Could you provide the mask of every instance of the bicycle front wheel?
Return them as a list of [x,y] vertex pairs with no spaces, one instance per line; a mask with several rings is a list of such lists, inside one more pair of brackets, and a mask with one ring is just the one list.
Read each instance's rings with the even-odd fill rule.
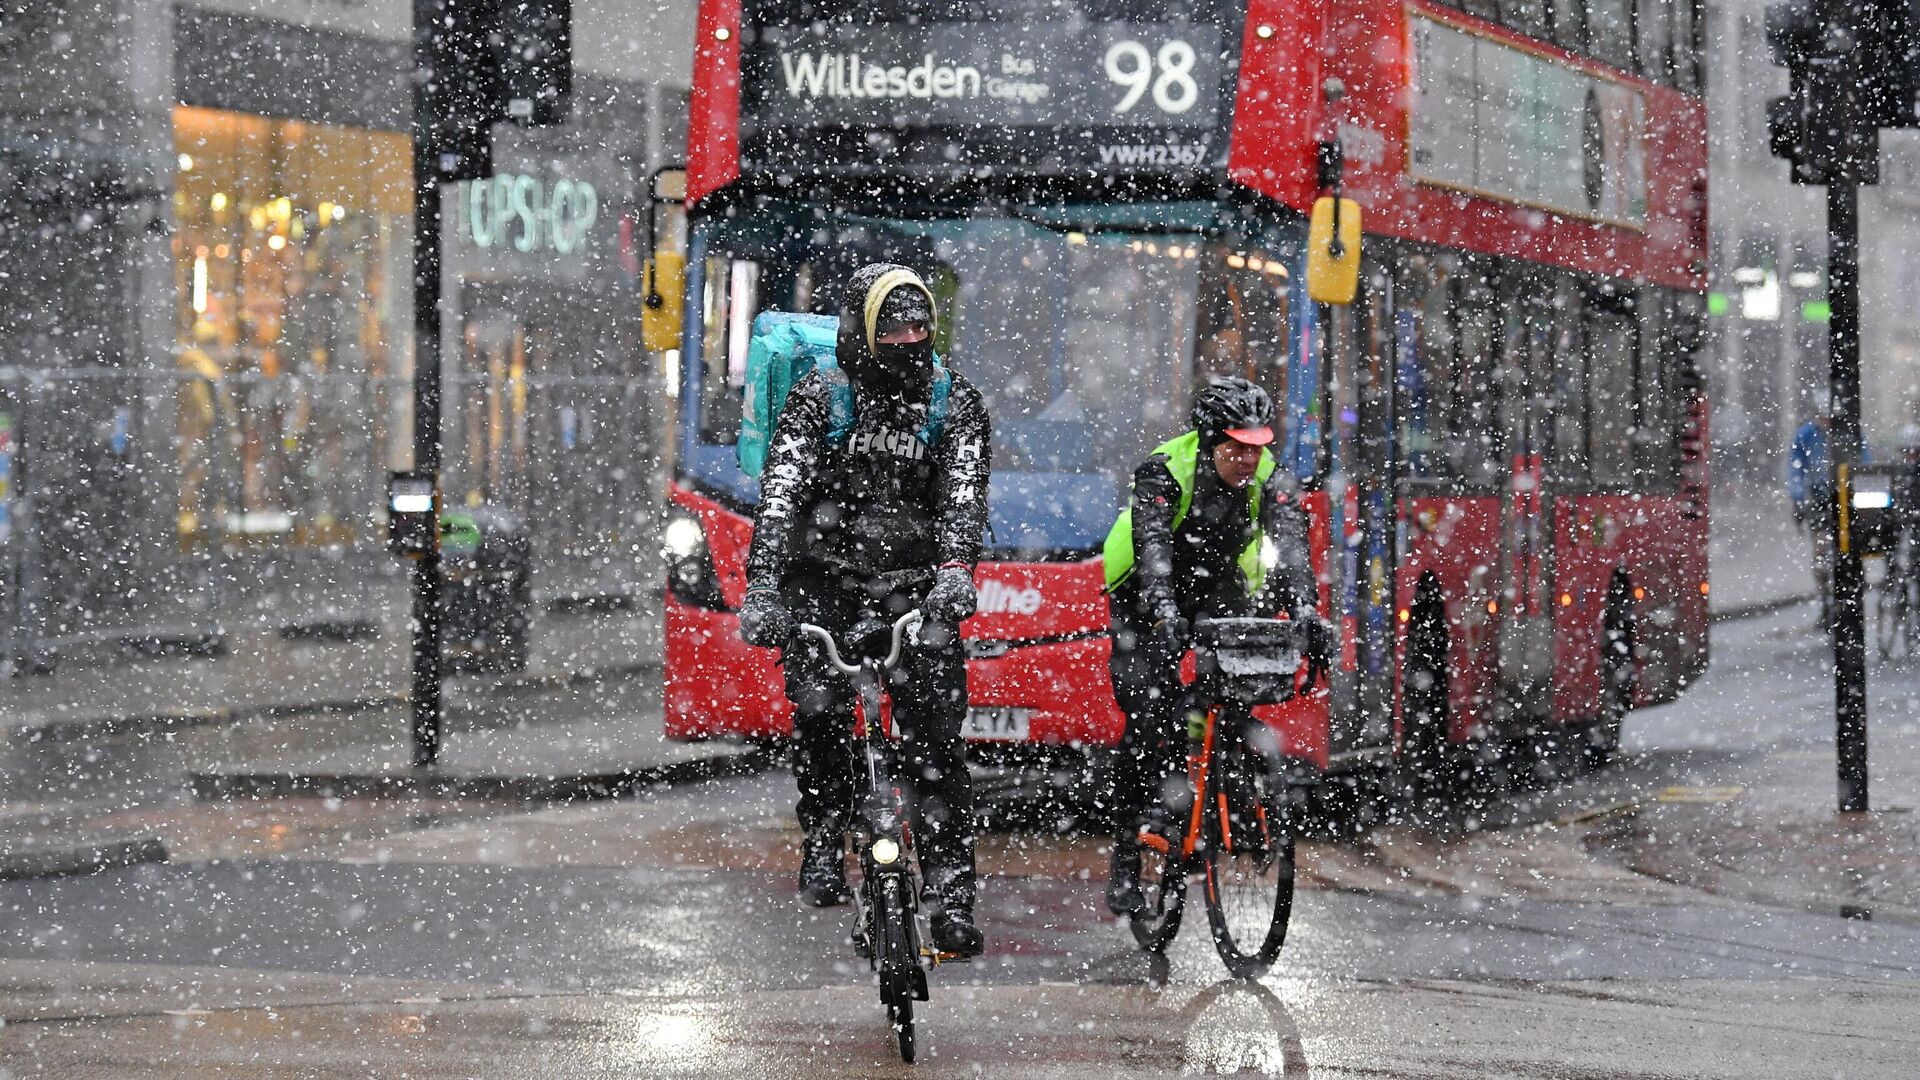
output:
[[1287,812],[1281,781],[1256,754],[1243,746],[1222,753],[1208,780],[1209,823],[1205,855],[1205,900],[1215,948],[1231,974],[1238,978],[1259,978],[1279,959],[1290,920],[1295,880],[1295,836]]
[[911,923],[912,915],[899,878],[889,877],[878,884],[874,907],[876,961],[881,997],[903,1061],[912,1064],[916,1053],[913,1014],[915,975],[919,963]]

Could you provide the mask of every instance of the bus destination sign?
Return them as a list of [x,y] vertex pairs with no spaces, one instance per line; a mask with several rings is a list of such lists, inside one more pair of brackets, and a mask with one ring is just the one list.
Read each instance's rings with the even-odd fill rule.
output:
[[751,169],[828,173],[916,172],[1057,175],[1191,174],[1223,168],[1233,66],[1222,55],[1223,35],[1216,26],[1192,24],[1079,21],[1072,23],[955,22],[794,25],[761,29],[746,42],[742,83],[743,135]]

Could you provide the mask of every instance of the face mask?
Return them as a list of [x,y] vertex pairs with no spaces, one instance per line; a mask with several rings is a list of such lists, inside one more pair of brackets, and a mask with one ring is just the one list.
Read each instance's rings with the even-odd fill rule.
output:
[[[933,353],[933,342],[930,338],[917,342],[876,345],[873,370],[869,372],[849,372],[858,381],[865,381],[870,388],[912,399],[913,394],[924,389],[930,383]],[[862,373],[869,377],[861,380]]]

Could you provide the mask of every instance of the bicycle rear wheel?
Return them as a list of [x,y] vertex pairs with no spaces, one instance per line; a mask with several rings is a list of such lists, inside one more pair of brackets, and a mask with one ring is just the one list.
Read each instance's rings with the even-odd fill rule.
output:
[[1257,754],[1237,742],[1220,752],[1209,776],[1207,845],[1204,855],[1206,905],[1215,948],[1232,976],[1257,979],[1279,958],[1290,920],[1295,878],[1295,839],[1280,780]]
[[1185,894],[1185,871],[1178,850],[1178,838],[1171,841],[1171,852],[1164,852],[1151,845],[1143,845],[1140,885],[1145,902],[1140,912],[1129,916],[1130,929],[1139,945],[1149,951],[1163,952],[1176,936],[1182,919]]

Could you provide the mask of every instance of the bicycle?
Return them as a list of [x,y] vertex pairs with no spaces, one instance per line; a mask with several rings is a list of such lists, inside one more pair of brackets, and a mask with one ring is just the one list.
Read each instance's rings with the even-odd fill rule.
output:
[[[895,742],[888,734],[881,707],[886,675],[899,663],[907,631],[922,624],[924,613],[915,609],[892,622],[890,645],[883,657],[861,656],[858,663],[846,663],[829,630],[804,622],[797,629],[822,643],[828,664],[855,682],[863,717],[865,770],[855,770],[855,810],[847,835],[860,872],[852,890],[856,901],[855,949],[876,973],[880,996],[904,1063],[916,1060],[913,1002],[929,1000],[928,967],[965,960],[922,944],[931,940],[920,911],[922,884],[899,773],[900,764]],[[850,637],[861,637],[858,626]]]
[[[1289,785],[1276,757],[1248,740],[1258,726],[1248,711],[1252,706],[1284,702],[1294,695],[1302,660],[1299,628],[1291,622],[1254,617],[1200,620],[1192,627],[1197,676],[1190,693],[1187,805],[1173,808],[1172,821],[1185,820],[1184,831],[1170,837],[1154,826],[1141,828],[1143,909],[1128,919],[1138,945],[1159,953],[1172,944],[1182,921],[1188,876],[1201,875],[1213,944],[1229,972],[1237,978],[1258,978],[1277,960],[1287,933],[1294,891],[1296,815]],[[1309,666],[1308,683],[1316,676]]]
[[1853,546],[1864,557],[1883,558],[1885,570],[1873,588],[1875,641],[1882,659],[1913,655],[1920,646],[1920,566],[1916,566],[1917,543],[1913,477],[1906,466],[1863,466],[1853,476],[1850,535]]

